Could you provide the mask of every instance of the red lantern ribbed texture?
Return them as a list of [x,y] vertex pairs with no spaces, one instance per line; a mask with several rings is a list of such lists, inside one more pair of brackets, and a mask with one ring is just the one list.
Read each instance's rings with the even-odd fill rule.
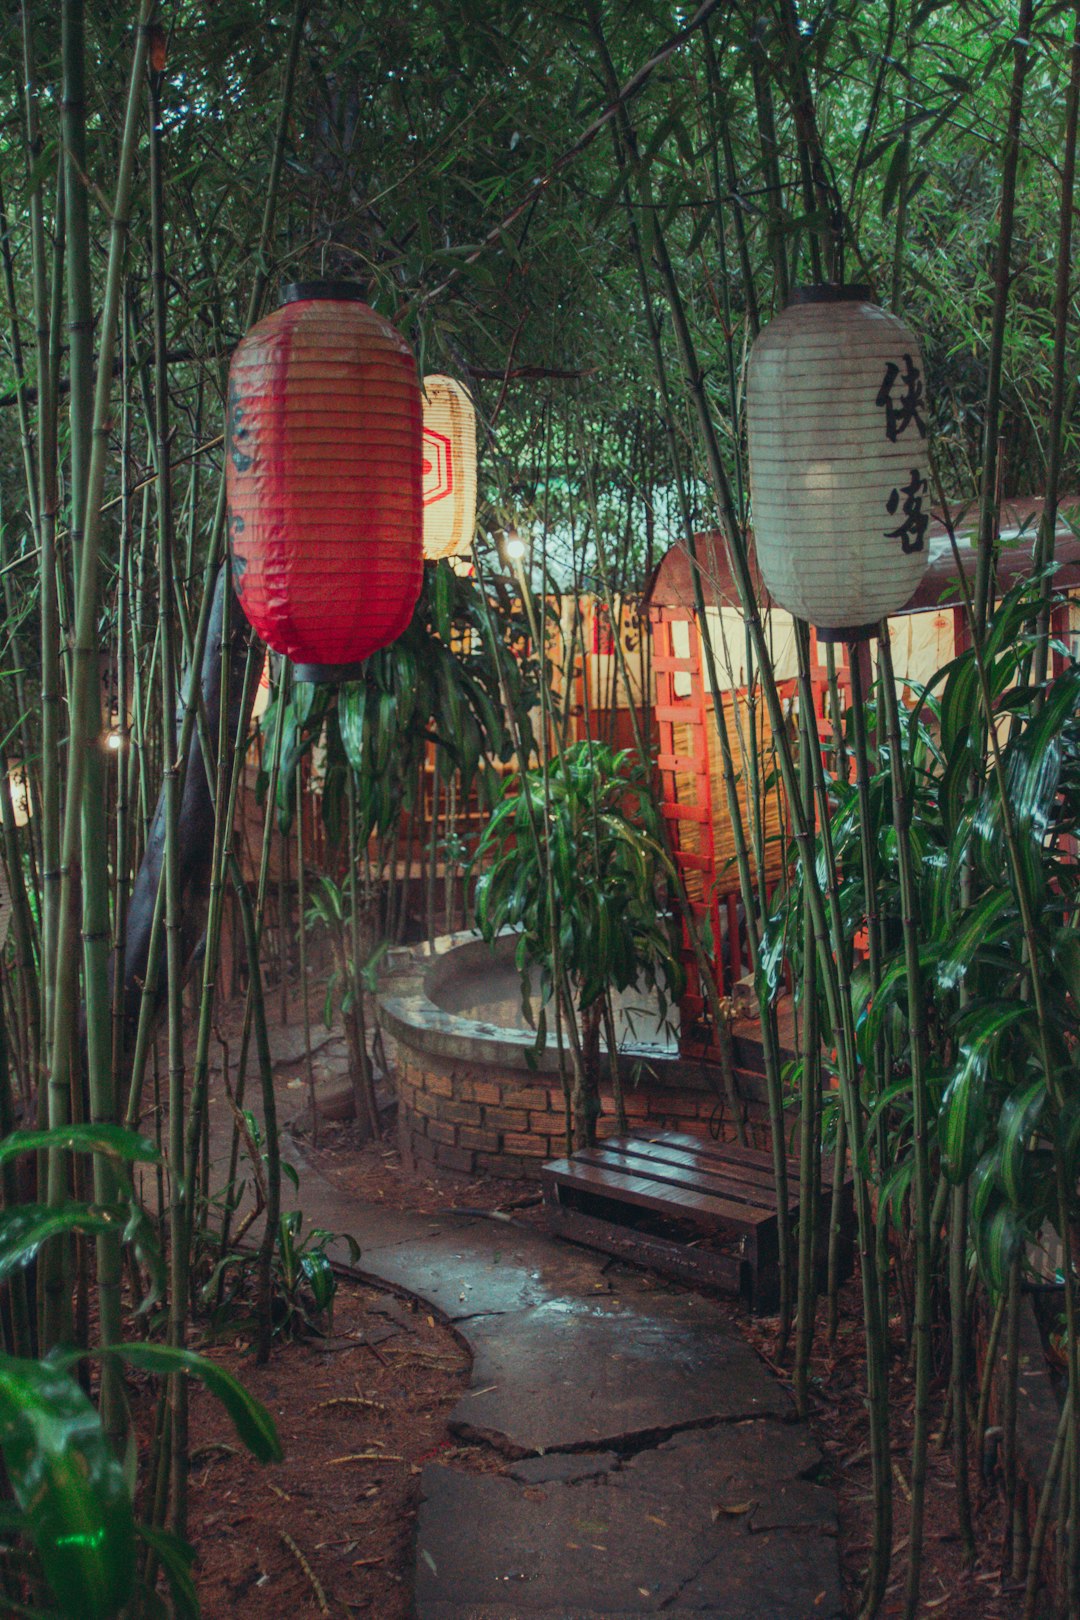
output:
[[237,596],[255,630],[274,650],[305,666],[353,665],[400,635],[409,622],[422,582],[422,397],[412,353],[400,335],[346,284],[304,284],[286,291],[287,303],[253,327],[236,349],[230,366],[226,471],[230,539]]

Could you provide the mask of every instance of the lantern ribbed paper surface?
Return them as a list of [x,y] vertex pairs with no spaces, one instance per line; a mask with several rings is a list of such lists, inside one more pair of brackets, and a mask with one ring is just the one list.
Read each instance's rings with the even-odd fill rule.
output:
[[301,679],[331,678],[398,637],[410,620],[422,581],[422,397],[411,350],[394,328],[361,300],[358,289],[346,283],[308,283],[286,289],[284,305],[252,328],[234,353],[230,369],[226,473],[230,538],[237,595],[254,628],[269,646],[303,666]]
[[752,348],[747,378],[747,415],[754,537],[760,571],[775,602],[824,631],[868,634],[881,618],[902,608],[916,589],[928,561],[929,495],[923,360],[915,337],[901,320],[871,304],[866,287],[805,288],[779,317],[770,322]]
[[425,559],[434,560],[469,553],[474,535],[476,514],[476,432],[474,407],[468,392],[452,378],[434,375],[424,378],[423,447],[423,548]]

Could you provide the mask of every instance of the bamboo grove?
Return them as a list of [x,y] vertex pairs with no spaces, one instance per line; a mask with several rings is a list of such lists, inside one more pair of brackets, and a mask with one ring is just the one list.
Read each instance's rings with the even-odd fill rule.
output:
[[[649,705],[630,701],[635,747],[569,736],[566,671],[585,637],[574,603],[590,593],[617,623],[667,548],[718,527],[745,624],[749,698],[770,717],[770,754],[747,747],[723,645],[703,647],[761,1032],[780,1211],[793,1147],[804,1219],[781,1221],[780,1351],[805,1410],[812,1348],[838,1332],[836,1266],[819,1301],[813,1215],[826,1161],[854,1175],[874,1529],[858,1614],[872,1617],[899,1578],[906,1615],[919,1613],[926,1471],[935,1413],[952,1452],[964,1557],[977,1557],[975,1512],[993,1402],[1011,1528],[1002,1561],[1035,1616],[1051,1537],[1066,1613],[1080,1610],[1080,1348],[1077,1341],[1079,672],[1052,635],[1056,534],[1078,484],[1074,183],[1080,84],[1080,6],[1050,0],[666,6],[523,7],[513,1],[284,7],[20,2],[0,21],[0,239],[4,318],[0,380],[1,831],[10,923],[1,966],[0,1431],[13,1506],[0,1575],[12,1612],[151,1613],[197,1613],[186,1543],[189,1378],[205,1379],[257,1457],[277,1454],[270,1416],[192,1347],[241,1271],[260,1357],[272,1354],[275,1297],[299,1264],[282,1184],[268,1028],[273,991],[321,937],[329,952],[327,1002],[344,1008],[358,1120],[379,1131],[371,991],[385,944],[405,938],[409,919],[524,928],[563,1060],[569,1139],[589,1140],[611,993],[640,975],[677,996],[671,929],[686,921],[699,967],[709,960],[651,802]],[[413,625],[348,687],[313,690],[275,664],[266,712],[252,720],[264,649],[250,640],[229,583],[222,445],[228,355],[286,278],[358,275],[419,356],[467,381],[479,408],[483,497],[471,580],[430,565]],[[814,713],[808,638],[799,637],[798,702],[784,706],[753,562],[743,414],[747,349],[798,282],[856,278],[921,331],[928,355],[937,515],[976,524],[978,566],[962,604],[967,648],[919,692],[894,678],[887,627],[870,675],[853,655],[848,702],[833,679],[828,723]],[[1017,1475],[1019,1323],[1035,1249],[1054,1238],[1065,1389],[1059,1435],[1032,1526]],[[211,1178],[206,1109],[226,914],[243,939],[243,1037],[229,1076],[234,1126],[226,1185]],[[1031,576],[998,590],[1002,499],[1043,497]],[[785,879],[770,893],[763,827],[741,810],[740,779],[751,771],[783,792]],[[593,834],[596,884],[617,894],[618,932],[604,937],[569,864]],[[306,773],[322,746],[325,869],[305,870]],[[149,1452],[126,1474],[133,1385],[161,1378]],[[259,760],[260,844],[247,867],[234,829],[253,744]],[[84,1471],[57,1468],[42,1506],[26,1485],[32,1457],[82,1437]],[[903,1358],[915,1368],[911,1455],[897,1456],[890,1396]],[[796,1007],[794,1060],[782,1046],[776,1004],[790,983]],[[905,1545],[893,1552],[896,1476],[911,1504]],[[482,807],[479,859],[465,827],[470,801]],[[530,535],[526,560],[506,560],[511,530]],[[701,627],[708,584],[693,563]]]

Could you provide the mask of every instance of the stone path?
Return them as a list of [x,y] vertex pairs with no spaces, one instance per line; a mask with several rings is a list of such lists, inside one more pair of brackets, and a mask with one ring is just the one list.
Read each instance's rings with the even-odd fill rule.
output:
[[417,1532],[415,1600],[418,1620],[629,1620],[658,1614],[674,1620],[834,1620],[842,1614],[834,1496],[815,1481],[823,1460],[806,1427],[795,1420],[791,1398],[711,1301],[511,1222],[456,1214],[424,1216],[358,1205],[306,1162],[300,1145],[285,1132],[282,1147],[301,1175],[300,1202],[308,1224],[352,1233],[362,1245],[361,1271],[430,1302],[466,1339],[473,1353],[472,1382],[448,1420],[458,1437],[486,1444],[506,1460],[503,1473],[479,1473],[452,1466],[425,1467]]

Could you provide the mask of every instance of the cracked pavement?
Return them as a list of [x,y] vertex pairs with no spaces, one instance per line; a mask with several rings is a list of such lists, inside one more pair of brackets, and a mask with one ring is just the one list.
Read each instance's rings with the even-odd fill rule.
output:
[[302,1174],[302,1205],[309,1224],[354,1234],[362,1246],[360,1274],[420,1299],[444,1316],[473,1352],[470,1386],[450,1414],[451,1431],[482,1449],[485,1471],[454,1464],[425,1467],[416,1541],[415,1612],[418,1620],[635,1620],[656,1614],[678,1620],[838,1620],[843,1612],[833,1492],[818,1482],[823,1460],[807,1428],[796,1420],[792,1400],[715,1302],[520,1225],[458,1214],[426,1215],[362,1206],[324,1180],[286,1132],[281,1150]]

